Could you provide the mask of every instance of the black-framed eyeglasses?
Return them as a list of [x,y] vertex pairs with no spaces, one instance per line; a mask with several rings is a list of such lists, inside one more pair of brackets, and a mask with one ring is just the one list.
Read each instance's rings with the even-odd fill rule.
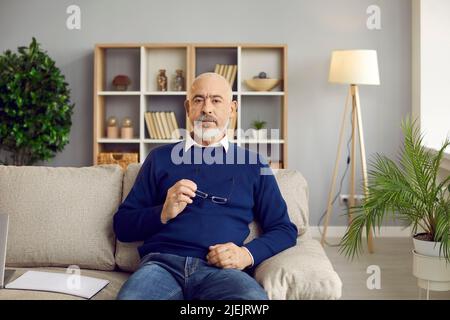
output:
[[206,193],[202,191],[197,189],[195,192],[196,196],[197,196],[203,199],[211,199],[211,201],[217,204],[225,204],[228,202],[228,198],[220,197],[211,195]]

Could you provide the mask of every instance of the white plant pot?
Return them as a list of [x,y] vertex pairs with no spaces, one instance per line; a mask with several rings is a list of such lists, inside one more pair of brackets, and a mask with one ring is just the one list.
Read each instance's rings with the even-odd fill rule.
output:
[[256,139],[260,140],[264,140],[267,139],[267,129],[258,129],[260,130],[255,130],[256,132]]
[[249,134],[249,138],[255,140],[263,140],[267,139],[267,129],[259,129],[259,130],[251,128]]
[[435,257],[423,255],[418,253],[413,250],[413,274],[417,279],[418,286],[423,289],[437,291],[446,291],[450,290],[450,266],[447,262],[444,257]]
[[441,242],[436,242],[420,240],[413,237],[413,240],[415,251],[419,254],[427,256],[438,257],[440,256],[439,252],[441,244]]

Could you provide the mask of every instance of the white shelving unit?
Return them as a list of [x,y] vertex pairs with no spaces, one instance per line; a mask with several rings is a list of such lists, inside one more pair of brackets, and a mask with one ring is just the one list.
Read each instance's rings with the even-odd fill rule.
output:
[[[178,142],[182,139],[150,139],[147,130],[144,115],[146,111],[174,111],[180,129],[186,128],[188,121],[183,104],[187,91],[173,91],[173,81],[176,69],[182,69],[186,82],[185,88],[189,87],[195,77],[201,73],[214,70],[215,64],[234,64],[238,65],[236,79],[233,88],[233,95],[238,104],[237,113],[237,135],[231,141],[241,146],[257,150],[260,146],[265,145],[263,149],[271,151],[270,157],[276,149],[283,167],[287,168],[287,118],[287,74],[286,69],[287,47],[283,45],[223,44],[99,44],[95,46],[94,87],[94,138],[93,163],[97,163],[98,152],[138,152],[141,164],[153,147],[164,144]],[[133,119],[135,134],[134,139],[106,139],[106,119],[113,114],[118,116],[119,123],[126,115]],[[255,92],[245,86],[244,79],[249,79],[262,71],[266,72],[269,77],[282,79],[280,85],[268,92]],[[242,131],[249,129],[251,122],[258,119],[267,121],[269,129],[279,129],[278,136],[261,139],[251,139],[242,135]],[[114,91],[111,84],[112,78],[118,74],[127,74],[131,79],[130,91]],[[168,80],[168,91],[157,91],[156,80],[159,69],[165,69]]]

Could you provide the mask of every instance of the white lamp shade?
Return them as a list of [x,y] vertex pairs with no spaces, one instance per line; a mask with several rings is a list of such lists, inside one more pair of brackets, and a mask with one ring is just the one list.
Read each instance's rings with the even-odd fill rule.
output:
[[343,51],[333,51],[332,54],[329,75],[329,82],[335,83],[348,84],[375,85],[380,85],[378,66],[377,53],[375,50],[345,50]]

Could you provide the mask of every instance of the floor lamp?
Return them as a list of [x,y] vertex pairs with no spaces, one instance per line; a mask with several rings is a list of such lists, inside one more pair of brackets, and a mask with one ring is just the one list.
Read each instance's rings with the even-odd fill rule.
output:
[[[352,208],[355,204],[355,200],[356,152],[356,134],[358,134],[364,192],[367,196],[368,177],[367,179],[367,170],[361,113],[358,85],[379,85],[379,77],[377,57],[377,52],[374,50],[349,50],[345,51],[333,51],[331,59],[329,78],[329,82],[350,85],[344,110],[340,132],[337,153],[330,190],[328,197],[327,211],[324,222],[324,228],[321,240],[322,247],[324,244],[329,220],[332,213],[333,197],[335,187],[336,179],[343,140],[343,136],[346,122],[346,117],[349,112],[349,97],[351,101],[352,132],[350,184],[348,204],[349,212],[349,223],[351,223],[352,217]],[[368,252],[373,253],[372,230],[369,230],[368,241]]]

